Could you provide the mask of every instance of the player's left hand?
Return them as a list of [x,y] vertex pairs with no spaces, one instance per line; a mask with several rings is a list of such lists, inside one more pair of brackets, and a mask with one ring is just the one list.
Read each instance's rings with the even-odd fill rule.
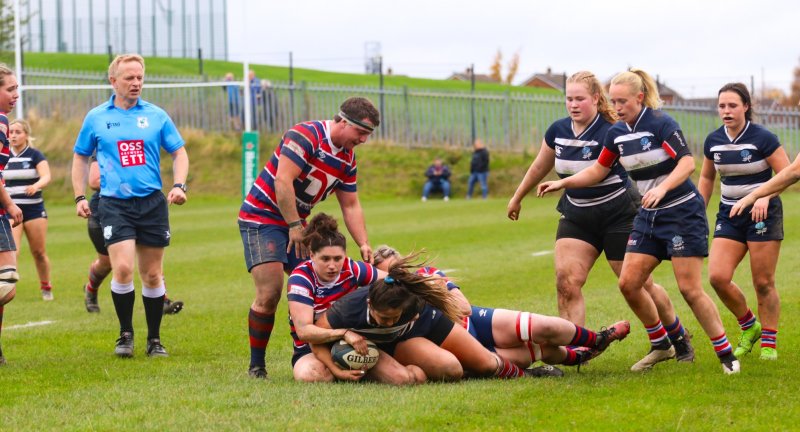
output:
[[170,191],[167,196],[167,200],[169,204],[173,204],[180,205],[184,204],[187,200],[187,196],[183,190],[177,187],[173,187]]
[[17,205],[12,203],[6,210],[11,220],[12,227],[22,224],[23,220],[23,214],[21,210]]
[[363,261],[372,264],[373,260],[373,256],[371,247],[368,243],[364,243],[366,244],[361,245],[360,250],[362,258]]
[[32,185],[29,185],[25,190],[26,197],[27,196],[32,196],[37,193],[39,189],[36,187]]
[[763,197],[756,200],[751,210],[751,215],[752,221],[756,222],[760,222],[766,220],[768,215],[769,199],[768,197]]
[[656,187],[646,192],[642,197],[641,202],[643,208],[652,208],[657,206],[661,201],[666,194],[666,192],[660,187]]

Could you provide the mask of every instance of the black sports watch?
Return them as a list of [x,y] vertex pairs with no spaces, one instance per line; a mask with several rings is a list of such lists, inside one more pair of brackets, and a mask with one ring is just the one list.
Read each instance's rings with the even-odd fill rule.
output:
[[173,188],[178,188],[182,190],[185,194],[187,191],[187,185],[183,183],[175,183],[173,186]]

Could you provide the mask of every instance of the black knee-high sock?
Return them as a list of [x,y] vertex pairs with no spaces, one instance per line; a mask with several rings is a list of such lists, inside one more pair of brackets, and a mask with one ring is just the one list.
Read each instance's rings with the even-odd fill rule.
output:
[[164,300],[165,296],[163,295],[158,297],[148,297],[142,296],[143,300],[148,330],[148,339],[160,338],[160,327],[163,315]]
[[112,291],[112,298],[116,312],[120,325],[120,332],[133,332],[132,318],[135,300],[135,292],[132,291],[124,294],[116,293]]

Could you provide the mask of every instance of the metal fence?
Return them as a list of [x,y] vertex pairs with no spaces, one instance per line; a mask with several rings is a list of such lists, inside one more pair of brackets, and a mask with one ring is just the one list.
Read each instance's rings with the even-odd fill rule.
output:
[[[331,118],[343,100],[354,95],[369,97],[382,111],[382,124],[375,134],[375,139],[410,147],[470,147],[473,126],[477,136],[492,148],[520,151],[538,147],[549,124],[566,115],[563,97],[507,93],[468,93],[399,88],[351,87],[304,83],[296,85],[279,82],[259,88],[253,95],[253,127],[262,132],[280,133],[299,121]],[[147,75],[143,98],[164,108],[179,126],[214,131],[232,131],[242,126],[242,96],[229,101],[229,93],[223,84],[211,86],[199,77],[161,77]],[[82,119],[88,110],[110,97],[110,88],[87,90],[28,90],[24,92],[24,106],[42,116],[56,116],[66,119]],[[664,107],[681,125],[694,154],[699,155],[706,136],[721,124],[713,101],[705,104],[689,103],[675,103]],[[800,109],[779,107],[766,109],[756,107],[756,121],[777,134],[789,153],[795,156],[800,150]],[[97,84],[106,80],[103,74],[58,73],[30,70],[24,72],[25,84]],[[179,81],[185,84],[176,87],[146,88],[151,83],[174,83]]]

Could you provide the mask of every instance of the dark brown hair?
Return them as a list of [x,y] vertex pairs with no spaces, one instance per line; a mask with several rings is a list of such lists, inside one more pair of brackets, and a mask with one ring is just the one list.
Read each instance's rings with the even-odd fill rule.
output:
[[[371,101],[362,97],[350,97],[343,102],[340,107],[340,111],[344,113],[348,117],[360,121],[366,118],[372,123],[373,127],[378,127],[380,123],[380,113]],[[337,114],[333,118],[337,122],[342,121],[342,117]]]
[[753,111],[752,103],[750,94],[745,84],[738,82],[736,83],[728,83],[723,86],[718,92],[718,96],[724,92],[732,92],[738,94],[743,104],[747,105],[747,109],[745,112],[745,121],[752,121]]
[[389,268],[387,277],[375,283],[369,290],[369,299],[371,307],[376,310],[399,309],[406,311],[413,308],[420,312],[426,302],[440,310],[450,319],[455,322],[460,321],[460,310],[453,297],[437,276],[425,276],[415,273],[419,265],[414,263],[420,254],[416,253],[400,258]]
[[319,213],[312,218],[305,229],[303,235],[302,243],[313,252],[317,252],[324,247],[331,246],[338,246],[346,250],[346,239],[343,234],[338,231],[338,223],[334,218],[324,213]]

